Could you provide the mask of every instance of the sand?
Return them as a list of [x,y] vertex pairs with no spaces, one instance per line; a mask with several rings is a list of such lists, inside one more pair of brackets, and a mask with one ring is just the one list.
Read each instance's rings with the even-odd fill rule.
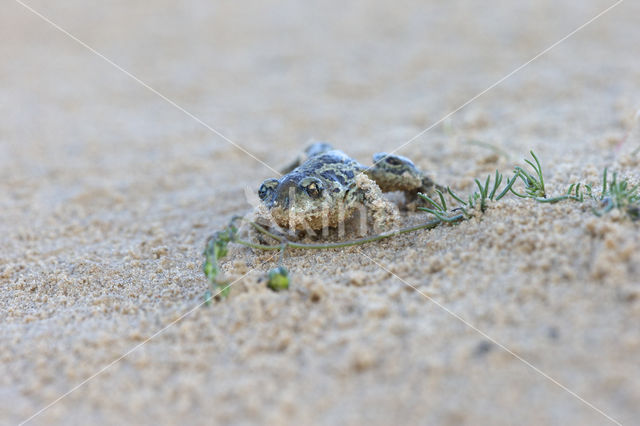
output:
[[[251,211],[245,193],[275,173],[13,1],[7,1],[0,17],[0,312],[0,424],[22,422],[70,390],[74,391],[32,419],[31,424],[462,424],[608,424],[609,419],[550,380],[558,382],[613,419],[630,425],[640,417],[640,252],[638,225],[615,214],[597,219],[588,206],[570,202],[547,206],[509,196],[471,220],[361,247],[321,252],[292,252],[285,262],[293,277],[290,291],[275,293],[266,287],[263,273],[276,264],[265,254],[234,246],[222,267],[233,284],[230,299],[194,310],[208,286],[201,272],[201,252],[207,235],[222,228],[232,215]],[[393,150],[612,4],[608,1],[471,2],[296,2],[159,2],[55,3],[33,0],[30,5],[275,169],[288,164],[311,138],[326,139],[366,164],[374,152]],[[640,4],[628,0],[400,150],[438,180],[468,194],[474,179],[498,169],[507,173],[533,148],[544,164],[550,194],[559,194],[573,181],[596,182],[605,166],[639,182],[640,130],[632,127],[640,102]],[[549,376],[545,377],[488,339],[487,335]],[[468,141],[487,142],[507,152],[505,157]],[[404,213],[406,225],[424,220],[423,213]]]

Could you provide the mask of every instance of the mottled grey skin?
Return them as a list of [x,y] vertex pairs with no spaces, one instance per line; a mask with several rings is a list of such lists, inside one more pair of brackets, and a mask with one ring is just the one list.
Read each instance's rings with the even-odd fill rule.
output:
[[375,182],[383,192],[403,191],[409,199],[415,198],[416,192],[433,193],[434,183],[408,159],[402,156],[379,153],[374,155],[374,165],[368,168],[338,150],[325,143],[312,144],[305,152],[307,159],[299,159],[284,170],[284,175],[279,179],[272,178],[264,181],[259,190],[259,196],[278,225],[296,230],[308,228],[316,230],[326,227],[334,227],[350,217],[358,206],[372,204],[371,195],[366,195],[356,184],[356,177],[363,173]]

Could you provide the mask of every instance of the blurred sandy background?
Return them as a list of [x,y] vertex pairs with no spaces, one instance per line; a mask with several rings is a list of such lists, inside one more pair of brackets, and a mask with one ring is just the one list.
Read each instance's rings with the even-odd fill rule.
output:
[[[607,419],[478,334],[370,261],[363,252],[541,369],[616,420],[630,425],[640,417],[640,247],[638,225],[612,216],[600,219],[578,204],[542,205],[510,198],[491,208],[482,219],[410,235],[358,249],[293,254],[286,262],[294,277],[291,291],[276,294],[259,282],[267,255],[235,248],[224,267],[231,279],[258,267],[234,287],[230,300],[194,312],[32,420],[33,424],[197,423],[346,424],[608,424]],[[243,194],[273,173],[13,1],[6,0],[0,16],[0,421],[18,424],[198,304],[207,286],[200,269],[204,238],[249,207]],[[30,0],[34,8],[275,168],[288,163],[311,137],[329,140],[364,163],[374,152],[394,149],[613,3],[609,1],[296,2],[116,1],[99,2]],[[640,155],[629,154],[640,145],[637,129],[620,145],[640,104],[640,4],[627,1],[402,150],[441,181],[463,192],[471,190],[472,179],[497,169],[508,171],[533,148],[542,159],[552,194],[578,180],[595,182],[605,165],[638,181]],[[499,157],[468,140],[481,140],[504,149],[510,158]]]

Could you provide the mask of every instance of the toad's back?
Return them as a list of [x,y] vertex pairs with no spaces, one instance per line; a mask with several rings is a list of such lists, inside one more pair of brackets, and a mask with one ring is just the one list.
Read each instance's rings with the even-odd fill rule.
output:
[[365,170],[366,168],[358,162],[339,150],[332,150],[314,156],[308,159],[305,163],[293,170],[290,174],[295,180],[302,179],[306,177],[315,177],[320,179],[331,192],[336,193],[351,187],[355,184],[355,178],[356,174]]

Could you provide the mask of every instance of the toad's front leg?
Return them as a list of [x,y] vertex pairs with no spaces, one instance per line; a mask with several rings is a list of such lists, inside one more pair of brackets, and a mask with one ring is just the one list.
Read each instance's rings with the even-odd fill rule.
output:
[[375,233],[388,230],[400,223],[399,211],[396,205],[384,197],[380,188],[376,183],[365,174],[359,174],[356,178],[356,189],[360,192],[362,201],[367,211],[367,215],[372,218]]

